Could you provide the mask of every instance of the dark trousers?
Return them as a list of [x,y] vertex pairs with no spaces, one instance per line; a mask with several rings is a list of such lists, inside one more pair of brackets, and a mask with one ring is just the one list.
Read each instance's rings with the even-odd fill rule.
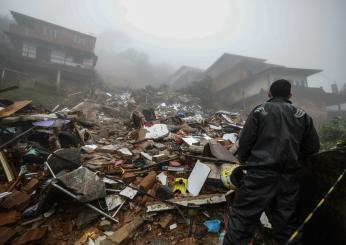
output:
[[[277,245],[285,244],[294,230],[298,227],[295,213],[299,194],[299,185],[295,174],[280,173],[272,170],[258,170],[254,169],[248,171],[242,182],[242,186],[238,189],[233,203],[231,216],[229,222],[229,227],[223,242],[224,245],[247,245],[253,238],[262,212],[265,211],[272,226],[273,237]],[[291,244],[301,244],[301,235]]]

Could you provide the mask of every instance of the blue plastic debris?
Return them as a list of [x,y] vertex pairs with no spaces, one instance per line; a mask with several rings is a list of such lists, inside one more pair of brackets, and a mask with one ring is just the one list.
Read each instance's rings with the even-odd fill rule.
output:
[[218,233],[220,229],[221,221],[217,219],[213,219],[215,220],[208,220],[203,223],[205,227],[209,230],[207,231],[213,233]]

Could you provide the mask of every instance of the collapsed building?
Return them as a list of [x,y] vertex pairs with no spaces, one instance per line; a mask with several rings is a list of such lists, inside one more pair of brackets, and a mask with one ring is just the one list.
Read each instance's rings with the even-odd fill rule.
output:
[[[97,57],[94,52],[96,38],[92,36],[51,23],[26,15],[14,11],[10,11],[16,23],[11,23],[5,32],[10,40],[11,48],[7,49],[3,48],[0,49],[1,69],[1,82],[4,87],[6,82],[10,83],[14,81],[18,81],[19,85],[28,87],[42,86],[52,90],[63,91],[61,90],[71,91],[75,87],[86,87],[95,82],[96,76],[94,68],[97,61]],[[15,78],[20,75],[20,79]]]
[[327,119],[327,106],[342,104],[346,101],[346,97],[339,94],[326,92],[321,88],[308,87],[307,78],[322,71],[317,69],[307,69],[287,67],[268,63],[263,59],[225,53],[204,71],[195,69],[179,69],[172,77],[173,88],[180,88],[181,84],[190,85],[195,82],[193,86],[198,86],[198,81],[209,81],[213,102],[223,109],[228,109],[236,111],[242,111],[246,114],[257,105],[263,103],[267,98],[267,92],[272,82],[279,79],[286,79],[291,82],[293,95],[292,99],[294,103],[303,108],[314,118],[319,121]]

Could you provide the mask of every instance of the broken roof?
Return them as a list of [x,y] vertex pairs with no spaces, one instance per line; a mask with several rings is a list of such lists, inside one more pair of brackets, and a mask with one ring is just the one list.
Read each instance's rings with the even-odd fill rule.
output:
[[266,64],[267,68],[274,69],[282,71],[287,71],[303,73],[303,74],[308,76],[323,71],[319,69],[292,68],[280,65],[278,65],[267,63],[265,59],[256,58],[252,57],[245,56],[226,53],[225,53],[215,61],[205,72],[205,73],[213,78],[218,76],[227,71],[233,68],[239,64],[244,62],[249,63],[262,63]]
[[262,63],[266,61],[265,59],[262,59],[251,57],[239,55],[225,53],[215,61],[205,72],[207,75],[213,78],[218,76],[225,72],[226,71],[232,68],[239,63],[244,61],[247,60],[255,62],[260,62]]
[[213,79],[213,92],[219,92],[223,93],[225,90],[229,90],[233,85],[246,83],[247,82],[254,82],[258,76],[267,73],[273,74],[277,73],[282,76],[289,75],[296,75],[306,77],[317,73],[323,71],[318,69],[309,69],[299,68],[285,67],[285,66],[267,63],[265,59],[254,58],[245,56],[236,55],[225,53],[205,71],[205,74]]
[[22,25],[30,25],[30,23],[40,23],[52,26],[80,34],[80,35],[95,39],[97,38],[89,34],[87,34],[71,29],[46,21],[35,18],[15,11],[10,10],[12,11],[10,11],[17,24]]

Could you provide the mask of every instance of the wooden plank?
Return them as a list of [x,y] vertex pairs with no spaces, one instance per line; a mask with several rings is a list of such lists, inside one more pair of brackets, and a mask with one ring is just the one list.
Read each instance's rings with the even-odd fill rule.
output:
[[13,114],[19,110],[23,108],[32,102],[33,101],[27,100],[23,100],[25,101],[17,101],[7,107],[2,110],[0,110],[0,117],[7,117]]
[[2,168],[4,172],[8,182],[12,182],[15,178],[15,174],[14,174],[13,170],[7,160],[5,155],[1,150],[0,153],[0,165]]
[[135,217],[131,222],[124,225],[113,233],[111,236],[109,236],[110,239],[117,244],[124,244],[125,241],[131,239],[137,229],[144,223],[144,219],[139,215]]

